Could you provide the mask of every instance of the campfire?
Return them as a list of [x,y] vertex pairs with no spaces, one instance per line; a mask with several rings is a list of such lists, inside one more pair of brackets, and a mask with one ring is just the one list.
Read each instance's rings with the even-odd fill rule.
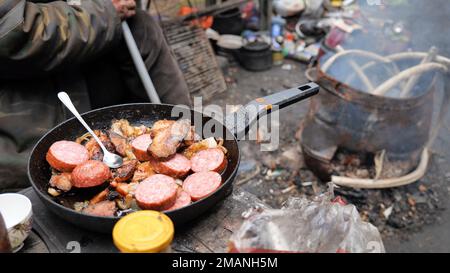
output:
[[[306,163],[323,181],[331,181],[335,184],[359,188],[384,188],[405,185],[416,181],[424,176],[429,162],[431,146],[447,110],[450,94],[443,92],[443,76],[447,73],[450,66],[450,58],[439,55],[438,47],[433,46],[426,52],[379,49],[369,43],[362,45],[358,42],[361,35],[367,40],[367,34],[357,30],[345,37],[333,29],[323,44],[317,67],[307,70],[307,76],[321,86],[322,92],[311,101],[309,113],[303,125],[302,144]],[[357,157],[357,165],[352,161]]]

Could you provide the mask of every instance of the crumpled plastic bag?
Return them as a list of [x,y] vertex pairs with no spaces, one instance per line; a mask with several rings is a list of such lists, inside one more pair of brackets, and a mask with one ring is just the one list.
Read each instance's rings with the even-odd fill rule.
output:
[[378,229],[371,224],[362,220],[355,206],[350,204],[345,204],[339,197],[334,199],[332,184],[330,190],[312,200],[305,198],[290,198],[282,209],[260,209],[247,214],[247,218],[239,229],[232,236],[230,240],[230,252],[290,252],[361,253],[384,253],[385,249]]

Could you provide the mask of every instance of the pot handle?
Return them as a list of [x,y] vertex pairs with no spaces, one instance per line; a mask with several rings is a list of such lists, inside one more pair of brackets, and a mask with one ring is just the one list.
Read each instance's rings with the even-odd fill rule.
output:
[[271,95],[255,99],[237,111],[225,117],[225,126],[235,135],[238,140],[242,139],[246,134],[251,126],[261,117],[272,112],[283,108],[315,95],[319,92],[319,87],[314,81],[300,86],[282,91],[281,91]]

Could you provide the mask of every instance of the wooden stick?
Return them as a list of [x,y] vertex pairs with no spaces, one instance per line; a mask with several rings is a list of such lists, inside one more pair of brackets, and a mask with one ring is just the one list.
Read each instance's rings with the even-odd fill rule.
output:
[[[358,55],[370,58],[381,62],[389,63],[393,62],[391,60],[385,57],[383,57],[375,53],[374,53],[367,51],[355,49],[350,49],[352,50],[347,50],[341,51],[332,56],[322,65],[321,70],[324,72],[326,72],[336,60],[337,59],[346,55],[350,55],[350,54],[354,55]],[[343,47],[337,46],[341,48]]]
[[377,189],[395,187],[406,185],[414,182],[418,180],[424,176],[426,172],[429,161],[430,156],[428,146],[422,151],[420,162],[417,168],[412,172],[406,175],[399,177],[395,178],[381,179],[370,179],[352,178],[340,176],[332,176],[331,181],[336,184],[342,186],[357,188],[373,189]]
[[[417,74],[415,75],[409,79],[406,85],[403,89],[399,96],[402,98],[407,97],[413,88],[417,83],[421,75]],[[431,47],[428,53],[423,59],[420,64],[423,64],[433,62],[437,55],[437,48],[433,46],[434,47]]]
[[403,80],[411,77],[415,75],[424,73],[430,71],[437,70],[447,72],[448,70],[446,66],[438,63],[428,63],[424,64],[420,64],[402,71],[402,72],[386,81],[382,84],[375,90],[371,94],[383,96],[393,87]]
[[[365,74],[359,66],[354,60],[350,60],[349,63],[352,68],[362,81],[370,93],[371,92],[372,92],[374,88],[370,80]],[[344,52],[346,51],[342,48],[343,47],[339,45],[335,47],[338,51],[339,52]]]
[[[371,61],[361,66],[360,68],[365,74],[365,71],[375,65],[380,63],[379,61]],[[390,73],[393,75],[400,73],[399,69],[398,68],[395,64],[396,63],[392,62],[392,69],[390,66],[389,69]],[[350,74],[344,82],[350,85],[350,84],[353,80],[355,76],[355,74],[353,73],[351,74]],[[381,63],[386,64],[387,63],[383,62]]]
[[[345,50],[341,45],[336,46],[337,53],[329,58],[324,64],[321,68],[323,72],[326,72],[338,58],[351,54],[354,55],[358,55],[371,58],[378,61],[388,63],[393,63],[388,59],[383,57],[377,54],[367,51],[355,49],[349,50]],[[374,87],[369,79],[364,72],[356,62],[350,59],[349,63],[352,68],[358,76],[371,94],[374,89]]]
[[[390,59],[392,61],[396,61],[409,58],[423,59],[427,54],[426,52],[401,52],[403,53],[398,53],[387,56],[386,58]],[[438,55],[437,57],[436,55],[436,62],[440,63],[447,66],[448,67],[450,67],[450,60],[449,58]]]

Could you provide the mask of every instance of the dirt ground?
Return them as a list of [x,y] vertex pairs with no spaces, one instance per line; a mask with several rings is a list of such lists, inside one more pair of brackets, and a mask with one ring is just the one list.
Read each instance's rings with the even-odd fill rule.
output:
[[[407,186],[385,190],[356,190],[344,188],[337,189],[335,193],[343,196],[347,201],[356,205],[362,217],[378,227],[381,232],[387,252],[450,252],[450,218],[448,198],[450,194],[450,127],[450,115],[448,115],[444,126],[435,142],[432,159],[426,176],[419,181]],[[304,164],[298,139],[298,131],[300,123],[308,110],[308,102],[304,101],[283,109],[280,115],[280,144],[278,150],[271,152],[262,152],[259,145],[252,141],[241,141],[242,157],[239,175],[235,185],[255,195],[270,206],[278,208],[291,196],[310,196],[323,192],[326,188],[326,183],[319,181]],[[253,99],[308,82],[303,73],[306,66],[297,62],[285,61],[284,66],[278,66],[263,72],[249,72],[233,64],[227,69],[229,88],[226,92],[217,95],[206,103],[215,104],[223,107],[227,104],[237,105],[246,103]]]

